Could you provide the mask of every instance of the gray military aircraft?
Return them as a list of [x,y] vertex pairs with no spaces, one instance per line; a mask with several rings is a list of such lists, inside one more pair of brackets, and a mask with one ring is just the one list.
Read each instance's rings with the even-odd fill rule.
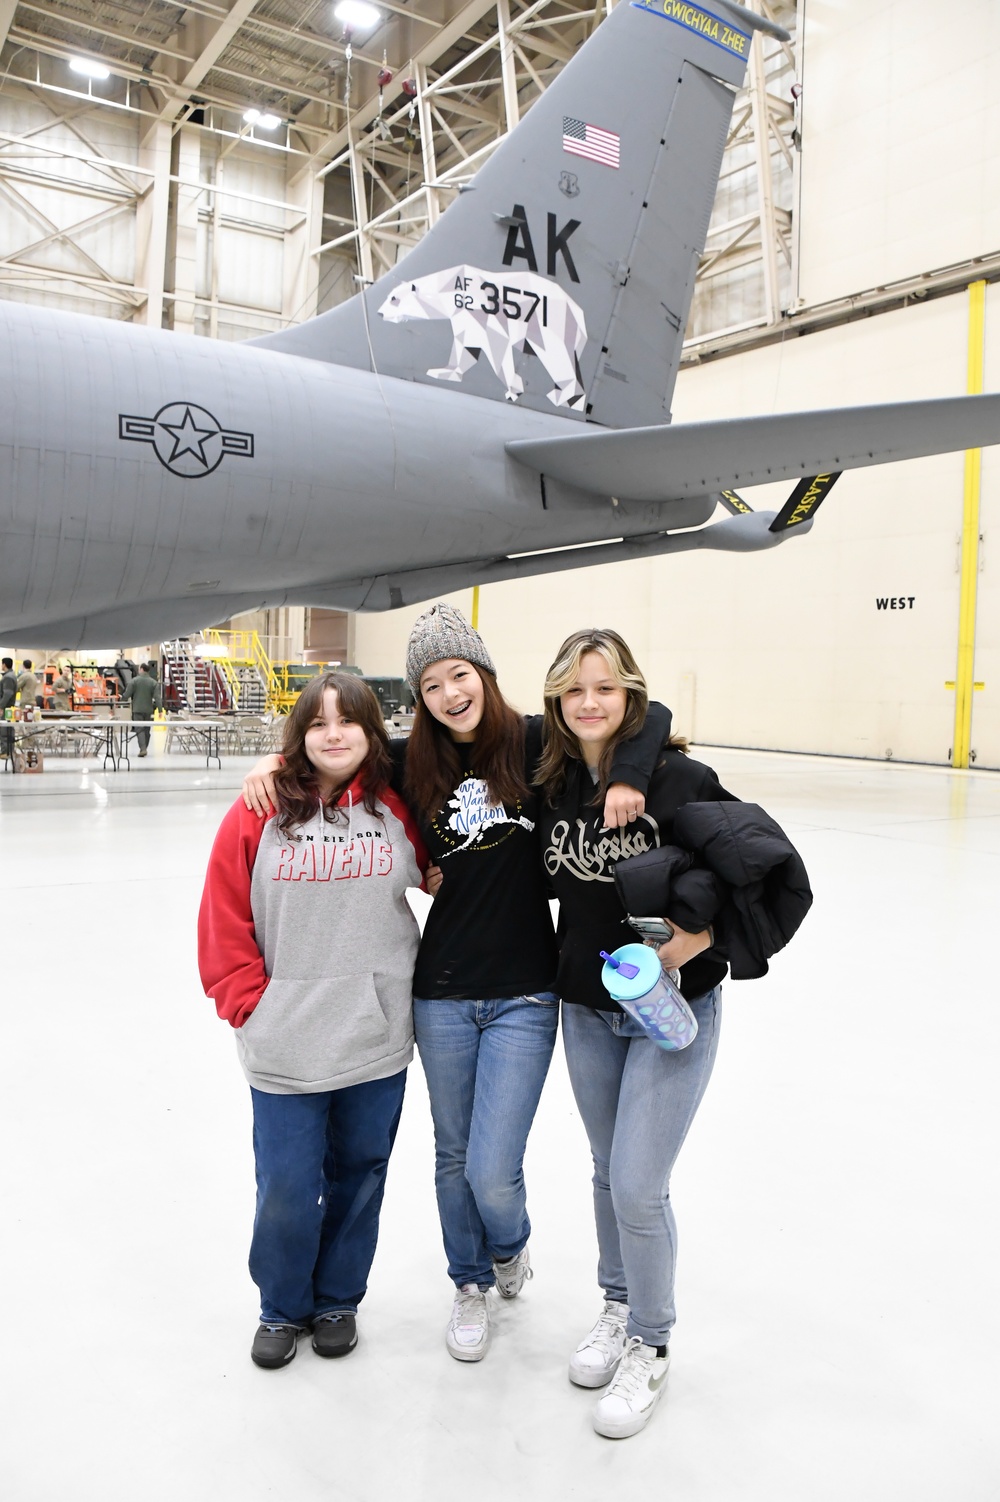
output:
[[[392,271],[341,306],[298,327],[236,345],[0,302],[0,363],[6,388],[0,413],[0,634],[47,647],[158,638],[191,631],[248,609],[293,604],[379,610],[469,585],[699,547],[751,551],[804,531],[838,471],[991,443],[1000,439],[1000,396],[987,396],[670,426],[670,399],[737,85],[743,80],[753,29],[785,34],[731,0],[623,0],[420,243]],[[805,477],[782,513],[752,513],[731,487]],[[734,515],[707,526],[720,499]]]

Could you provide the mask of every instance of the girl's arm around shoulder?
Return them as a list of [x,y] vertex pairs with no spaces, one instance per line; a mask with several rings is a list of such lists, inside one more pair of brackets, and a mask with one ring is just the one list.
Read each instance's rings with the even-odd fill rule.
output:
[[221,825],[212,848],[198,917],[198,949],[199,969],[204,989],[214,1000],[220,1017],[238,1029],[256,1007],[269,981],[257,942],[251,904],[251,884],[253,868],[266,821],[246,808],[241,798],[230,808]]
[[[425,872],[430,862],[430,857],[420,832],[417,822],[408,806],[393,789],[389,787],[382,795],[382,800],[401,822],[406,836],[413,849],[415,861],[421,873]],[[426,883],[422,880],[419,887],[423,890],[427,890]]]
[[399,795],[403,795],[408,739],[404,737],[391,737],[389,743],[389,750],[392,766],[390,785],[393,791]]
[[643,724],[630,740],[622,742],[616,747],[609,773],[609,783],[626,783],[643,794],[647,793],[652,775],[658,764],[664,745],[671,733],[672,714],[669,709],[656,701],[650,701]]
[[273,774],[283,765],[284,759],[282,755],[277,753],[268,753],[260,758],[245,776],[242,787],[242,799],[247,809],[256,814],[258,818],[263,819],[274,812],[275,804]]
[[649,704],[644,722],[633,738],[616,746],[609,773],[609,783],[606,794],[603,825],[605,829],[625,828],[643,814],[650,781],[670,732],[672,715],[669,709],[655,701]]

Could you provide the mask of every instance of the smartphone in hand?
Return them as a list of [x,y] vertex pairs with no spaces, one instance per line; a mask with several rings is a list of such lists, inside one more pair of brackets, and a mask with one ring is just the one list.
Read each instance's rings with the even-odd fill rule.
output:
[[628,915],[625,921],[631,926],[642,942],[656,947],[668,943],[674,936],[674,929],[664,918],[653,916],[638,916]]

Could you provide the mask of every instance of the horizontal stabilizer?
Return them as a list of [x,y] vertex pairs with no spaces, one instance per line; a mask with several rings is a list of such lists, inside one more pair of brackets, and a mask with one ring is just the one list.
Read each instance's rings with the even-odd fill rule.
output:
[[506,451],[525,465],[583,490],[635,500],[652,501],[727,491],[739,484],[753,485],[806,476],[830,475],[849,469],[1000,443],[1000,394],[974,396],[765,416],[667,426],[582,432],[539,439],[511,440]]

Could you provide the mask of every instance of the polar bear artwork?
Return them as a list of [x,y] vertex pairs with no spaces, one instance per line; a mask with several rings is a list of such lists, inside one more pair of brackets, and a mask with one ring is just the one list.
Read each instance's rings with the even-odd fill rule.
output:
[[578,362],[587,342],[584,312],[556,282],[529,272],[516,273],[516,285],[508,284],[473,266],[460,265],[399,284],[377,310],[390,324],[418,319],[451,321],[453,340],[448,366],[426,371],[434,379],[460,382],[482,353],[505,386],[505,398],[514,403],[525,388],[514,364],[515,350],[527,351],[537,356],[554,385],[547,398],[558,407],[577,408],[585,396]]

